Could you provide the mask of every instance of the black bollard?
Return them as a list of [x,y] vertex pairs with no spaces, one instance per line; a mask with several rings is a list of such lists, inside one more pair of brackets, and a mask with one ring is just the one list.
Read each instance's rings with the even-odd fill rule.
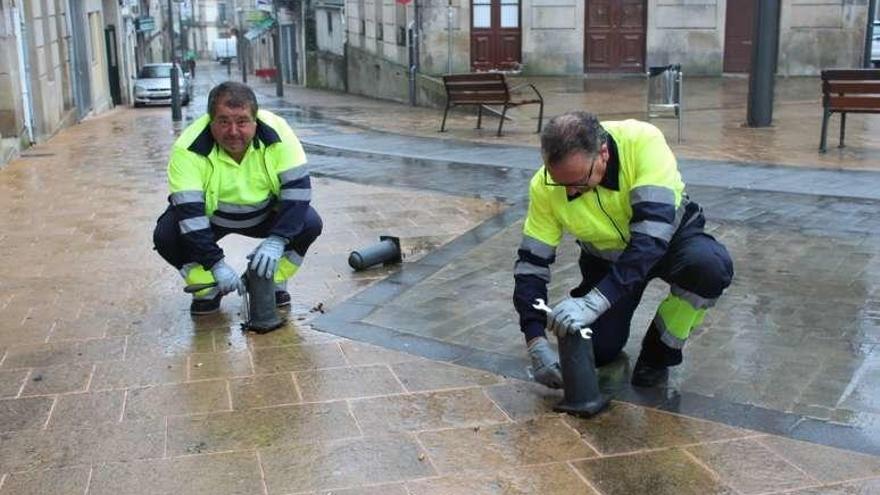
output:
[[260,334],[267,333],[284,325],[285,320],[277,315],[275,300],[275,285],[274,280],[258,276],[253,270],[249,269],[244,278],[247,291],[247,316],[243,325],[244,329]]
[[402,261],[399,237],[380,236],[380,242],[367,247],[358,251],[352,251],[349,256],[348,261],[349,265],[356,271],[363,270],[379,263],[398,263]]
[[560,363],[563,379],[564,399],[554,407],[554,411],[562,412],[581,417],[590,417],[598,413],[608,405],[609,400],[601,395],[599,389],[591,339],[582,337],[579,333],[570,333],[558,340]]

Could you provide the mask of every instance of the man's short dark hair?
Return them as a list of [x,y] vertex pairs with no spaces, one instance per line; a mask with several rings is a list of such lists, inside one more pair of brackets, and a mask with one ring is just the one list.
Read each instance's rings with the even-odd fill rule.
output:
[[585,152],[589,155],[595,154],[606,140],[607,135],[595,114],[581,111],[574,111],[565,113],[552,118],[543,130],[541,137],[541,149],[545,164],[551,167],[565,158],[571,153],[581,151]]
[[208,98],[208,110],[209,116],[213,119],[216,112],[217,105],[222,101],[224,105],[234,108],[250,107],[252,117],[256,118],[258,107],[256,96],[252,89],[248,86],[242,83],[231,81],[226,81],[214,87],[210,92]]

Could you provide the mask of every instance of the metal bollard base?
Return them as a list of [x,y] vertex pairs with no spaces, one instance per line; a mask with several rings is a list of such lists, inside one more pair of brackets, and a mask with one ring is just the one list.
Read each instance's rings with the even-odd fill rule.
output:
[[576,403],[570,403],[565,400],[562,401],[552,408],[555,411],[570,414],[574,416],[587,418],[596,415],[607,407],[611,400],[600,396],[591,401]]
[[558,339],[561,371],[562,371],[564,399],[554,407],[554,411],[562,412],[581,417],[590,417],[603,410],[609,403],[609,399],[602,396],[598,386],[598,377],[594,363],[592,343],[591,339],[582,337],[578,332]]
[[276,310],[274,290],[274,280],[260,277],[249,269],[246,274],[246,284],[248,305],[247,317],[242,325],[244,330],[262,334],[270,332],[284,325],[286,321],[278,315]]

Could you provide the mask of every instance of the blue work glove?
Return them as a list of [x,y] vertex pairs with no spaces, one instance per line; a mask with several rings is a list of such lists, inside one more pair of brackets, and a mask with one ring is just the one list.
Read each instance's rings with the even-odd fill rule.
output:
[[593,323],[609,308],[610,304],[603,294],[594,288],[585,296],[581,298],[571,297],[556,305],[553,310],[548,316],[548,329],[560,338],[568,334],[576,332],[583,328],[589,327]]
[[251,259],[250,268],[260,277],[268,279],[272,279],[287,242],[284,238],[272,235],[263,240],[260,244],[249,257]]
[[211,271],[217,283],[217,288],[221,295],[225,295],[236,290],[240,296],[245,289],[240,277],[224,260],[220,260],[211,267]]

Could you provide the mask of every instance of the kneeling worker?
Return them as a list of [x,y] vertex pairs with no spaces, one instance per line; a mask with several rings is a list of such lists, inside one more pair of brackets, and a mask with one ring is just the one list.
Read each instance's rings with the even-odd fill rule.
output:
[[[726,248],[703,230],[705,222],[701,208],[687,197],[675,159],[661,132],[651,124],[632,120],[600,123],[594,114],[573,111],[553,118],[542,132],[541,146],[544,165],[530,181],[529,207],[515,269],[514,305],[518,312],[536,381],[558,389],[562,381],[557,356],[545,338],[545,326],[558,335],[590,326],[596,366],[615,360],[628,340],[632,316],[650,279],[659,277],[670,285],[670,292],[658,308],[644,338],[631,380],[634,385],[647,387],[665,383],[669,366],[681,364],[683,344],[733,278],[733,265]],[[537,297],[546,300],[551,266],[564,232],[574,235],[580,248],[579,267],[584,280],[548,315],[531,307]]]
[[214,287],[201,290],[193,295],[191,314],[206,314],[219,310],[221,297],[233,291],[243,291],[240,275],[228,264],[217,241],[229,233],[264,239],[248,257],[251,267],[260,277],[274,278],[276,305],[290,305],[290,296],[286,289],[286,281],[298,271],[309,246],[322,232],[322,220],[310,205],[311,189],[305,154],[299,141],[284,119],[265,110],[259,110],[255,94],[248,86],[235,82],[225,82],[211,89],[208,100],[208,114],[201,117],[184,130],[172,147],[168,170],[170,192],[168,208],[159,218],[154,234],[155,248],[163,258],[181,273],[187,285],[217,283]]

